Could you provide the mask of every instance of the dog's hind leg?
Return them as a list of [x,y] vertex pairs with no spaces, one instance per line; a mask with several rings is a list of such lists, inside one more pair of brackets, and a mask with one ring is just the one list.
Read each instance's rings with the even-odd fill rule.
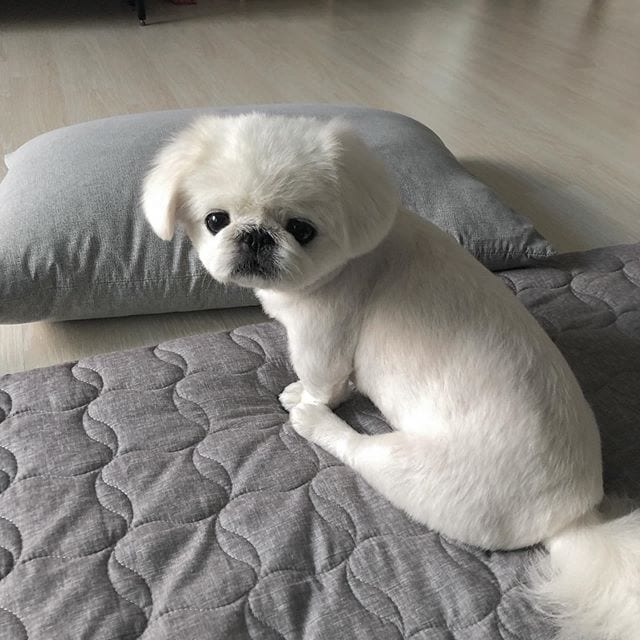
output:
[[430,438],[416,434],[397,431],[371,436],[358,433],[325,405],[300,403],[291,410],[291,424],[299,434],[322,448],[359,473],[367,482],[395,505],[428,525],[429,502],[434,499],[433,490],[435,478],[444,472],[443,468],[446,458],[438,445]]

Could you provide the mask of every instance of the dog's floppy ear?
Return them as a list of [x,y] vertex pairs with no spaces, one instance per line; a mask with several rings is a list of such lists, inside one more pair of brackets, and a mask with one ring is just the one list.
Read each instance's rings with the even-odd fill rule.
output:
[[353,255],[363,254],[373,249],[388,233],[396,217],[400,204],[399,195],[389,176],[383,163],[349,126],[347,122],[338,117],[326,124],[326,132],[334,147],[334,152],[337,164],[337,173],[344,212],[345,234]]
[[160,150],[155,159],[152,168],[146,176],[143,183],[141,202],[144,214],[156,234],[165,241],[173,238],[179,210],[182,204],[181,199],[181,183],[188,170],[195,165],[202,152],[203,143],[202,130],[202,122],[198,121],[190,127],[177,135],[172,141]]

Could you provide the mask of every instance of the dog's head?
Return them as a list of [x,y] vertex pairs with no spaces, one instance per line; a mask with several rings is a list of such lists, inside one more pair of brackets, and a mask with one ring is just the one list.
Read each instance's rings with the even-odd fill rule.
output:
[[205,267],[215,279],[253,288],[286,290],[305,288],[343,266],[348,261],[373,249],[387,234],[397,213],[399,201],[382,165],[360,139],[340,119],[324,123],[317,120],[252,114],[235,117],[205,117],[197,121],[161,150],[144,182],[142,202],[145,215],[158,236],[167,240],[172,239],[176,223],[183,224]]

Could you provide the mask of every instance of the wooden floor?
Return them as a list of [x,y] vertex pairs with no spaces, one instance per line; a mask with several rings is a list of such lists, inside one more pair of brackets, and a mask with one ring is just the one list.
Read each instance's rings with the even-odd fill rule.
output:
[[[149,25],[141,28],[124,0],[31,0],[2,3],[0,10],[0,148],[5,153],[39,133],[55,127],[114,114],[207,105],[295,101],[358,103],[405,112],[431,126],[474,173],[493,186],[508,203],[532,218],[540,230],[562,251],[640,240],[640,3],[636,0],[260,0],[200,0],[196,6],[175,6],[159,0],[148,2]],[[174,336],[219,329],[261,319],[257,309],[0,327],[0,372],[21,370],[131,346],[153,343]]]

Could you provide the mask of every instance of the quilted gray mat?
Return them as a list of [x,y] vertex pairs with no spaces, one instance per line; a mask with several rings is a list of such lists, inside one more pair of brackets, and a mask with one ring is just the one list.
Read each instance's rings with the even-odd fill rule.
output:
[[[155,347],[88,358],[82,362],[0,377],[0,638],[13,640],[269,638],[369,639],[374,638],[548,640],[554,635],[551,625],[528,607],[515,587],[531,552],[488,553],[454,543],[409,520],[323,451],[310,446],[290,429],[276,396],[292,378],[281,327],[265,324],[225,333],[174,340]],[[602,426],[607,487],[640,497],[640,246],[614,248],[557,257],[537,267],[502,273],[504,280],[550,332],[576,372]],[[357,397],[339,410],[354,427],[378,433],[387,428],[371,405]]]

